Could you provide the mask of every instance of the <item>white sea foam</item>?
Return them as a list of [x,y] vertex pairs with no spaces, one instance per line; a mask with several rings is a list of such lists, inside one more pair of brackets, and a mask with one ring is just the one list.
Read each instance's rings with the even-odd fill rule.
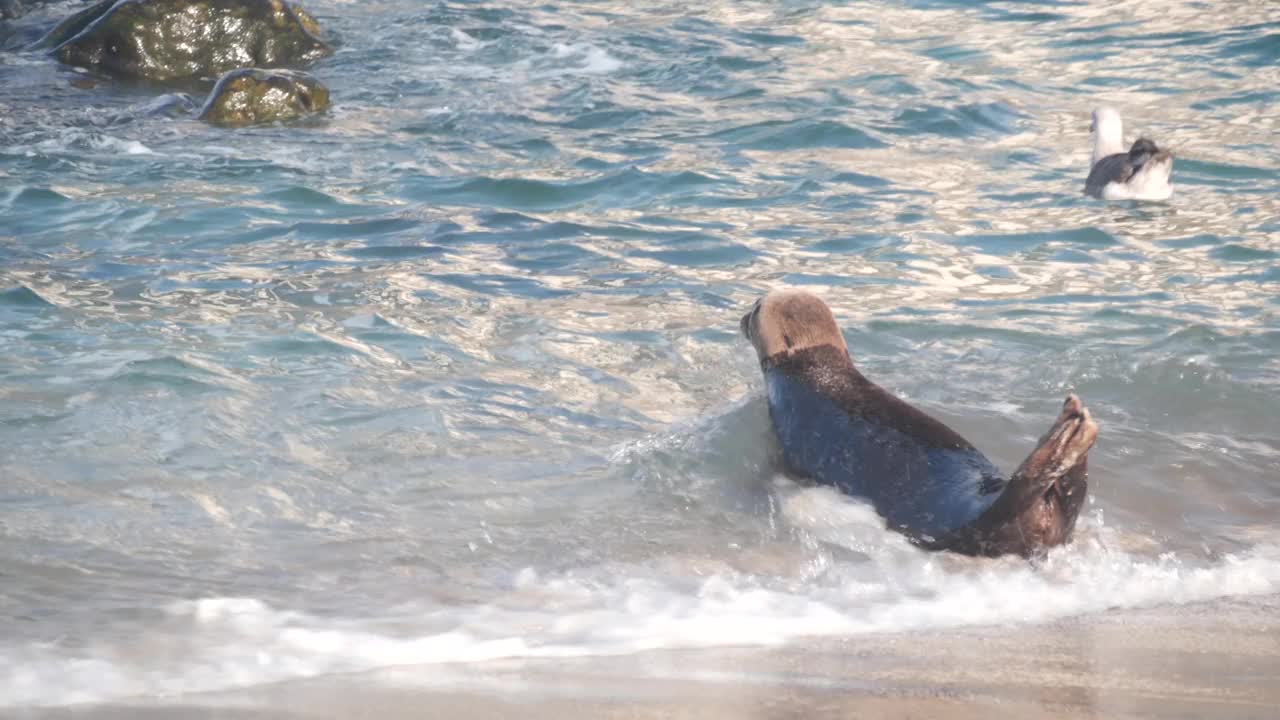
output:
[[99,156],[156,155],[151,148],[136,140],[117,137],[96,131],[77,128],[67,128],[56,135],[33,143],[26,143],[0,148],[0,153],[23,156],[78,154],[87,151]]
[[585,74],[608,74],[614,72],[623,67],[623,63],[603,49],[591,44],[572,44],[556,43],[552,49],[552,56],[557,59],[564,60],[573,63],[575,71]]
[[[1196,564],[1169,554],[1151,559],[1108,550],[1096,542],[1058,551],[1039,569],[1020,562],[982,562],[949,569],[940,557],[912,551],[895,554],[894,563],[848,564],[847,571],[809,583],[724,573],[695,581],[636,568],[592,578],[580,574],[545,576],[529,568],[515,574],[508,594],[483,605],[419,607],[380,621],[321,617],[275,608],[253,598],[208,598],[178,603],[116,642],[104,641],[73,650],[33,644],[0,649],[0,707],[52,706],[213,691],[327,674],[440,663],[466,663],[508,658],[548,658],[622,654],[653,649],[775,645],[803,637],[910,631],[983,624],[1036,623],[1111,609],[1203,602],[1220,598],[1280,592],[1280,548],[1265,546],[1211,563]],[[798,499],[803,503],[821,502],[804,491]],[[844,508],[859,523],[857,508]]]
[[456,28],[449,28],[449,34],[459,49],[470,51],[483,47],[486,43],[481,42],[469,34],[462,31]]

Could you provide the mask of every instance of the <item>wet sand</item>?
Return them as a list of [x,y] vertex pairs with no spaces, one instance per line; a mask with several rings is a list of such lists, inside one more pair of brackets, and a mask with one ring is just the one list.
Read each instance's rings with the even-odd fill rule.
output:
[[367,674],[332,676],[229,692],[113,705],[19,711],[18,718],[300,718],[569,718],[988,718],[994,715],[1027,718],[1275,718],[1280,699],[1280,596],[1147,610],[1116,612],[1040,626],[975,627],[927,633],[873,635],[781,647],[652,652],[623,656],[395,668]]

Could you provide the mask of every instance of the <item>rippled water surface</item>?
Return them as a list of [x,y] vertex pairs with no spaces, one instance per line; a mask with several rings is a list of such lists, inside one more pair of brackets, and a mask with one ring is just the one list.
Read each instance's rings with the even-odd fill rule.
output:
[[[1270,2],[977,3],[953,2],[455,2],[308,2],[341,49],[312,69],[333,90],[333,113],[305,126],[222,130],[156,110],[161,89],[86,83],[23,45],[78,5],[55,4],[0,29],[0,334],[0,707],[51,705],[214,690],[342,671],[492,658],[579,656],[1019,622],[1280,591],[1280,7]],[[1068,392],[1079,392],[1102,426],[1078,539],[1040,565],[925,555],[887,532],[863,505],[780,477],[756,363],[736,324],[753,299],[778,286],[815,290],[836,310],[855,360],[869,376],[949,423],[1009,470],[1024,456]],[[1090,107],[1104,101],[1122,110],[1128,140],[1143,132],[1177,151],[1174,198],[1163,204],[1103,204],[1083,197]]]

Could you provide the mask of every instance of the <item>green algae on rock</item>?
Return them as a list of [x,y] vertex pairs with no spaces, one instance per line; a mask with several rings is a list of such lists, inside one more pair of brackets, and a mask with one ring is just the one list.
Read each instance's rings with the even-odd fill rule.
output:
[[218,125],[239,126],[296,119],[327,110],[329,106],[329,90],[311,75],[296,71],[243,68],[229,72],[220,78],[201,111],[200,119]]
[[163,81],[209,78],[236,68],[249,67],[279,67],[303,64],[331,54],[333,49],[318,37],[319,26],[311,15],[282,0],[106,0],[65,20],[42,41],[47,45],[57,44],[53,52],[61,62],[117,76]]

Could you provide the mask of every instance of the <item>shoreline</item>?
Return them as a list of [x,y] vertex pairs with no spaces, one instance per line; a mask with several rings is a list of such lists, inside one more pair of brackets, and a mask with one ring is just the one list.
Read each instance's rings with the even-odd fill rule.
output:
[[36,719],[81,718],[303,718],[376,716],[387,718],[422,717],[425,710],[452,718],[561,717],[624,718],[851,717],[978,719],[997,713],[1023,718],[1272,717],[1280,702],[1280,621],[1280,595],[1133,611],[1115,611],[1037,626],[974,627],[921,633],[872,635],[791,643],[781,647],[643,652],[633,655],[398,667],[365,673],[326,676],[214,693],[98,705],[5,710],[0,716]]

